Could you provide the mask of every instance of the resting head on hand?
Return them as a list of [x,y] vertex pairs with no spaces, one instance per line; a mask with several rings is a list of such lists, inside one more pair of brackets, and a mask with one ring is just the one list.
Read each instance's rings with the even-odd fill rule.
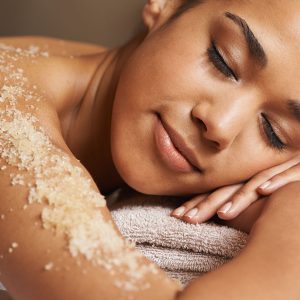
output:
[[[281,182],[277,181],[277,188],[299,177],[298,154],[300,146],[299,121],[300,94],[296,76],[289,75],[299,73],[298,52],[299,3],[274,1],[271,9],[266,1],[182,1],[152,0],[146,4],[143,11],[143,21],[147,28],[130,55],[120,74],[112,110],[111,145],[112,160],[122,182],[143,194],[184,196],[193,201],[197,197],[198,211],[189,212],[195,205],[190,206],[184,212],[197,217],[193,223],[203,222],[217,213],[223,220],[232,220],[259,198],[271,194],[262,185],[271,179],[281,176]],[[284,52],[284,68],[281,62]]]

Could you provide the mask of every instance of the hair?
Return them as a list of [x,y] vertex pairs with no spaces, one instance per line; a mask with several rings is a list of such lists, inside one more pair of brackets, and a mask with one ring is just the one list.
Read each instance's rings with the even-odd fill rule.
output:
[[161,30],[163,30],[165,28],[169,25],[179,17],[187,11],[195,7],[200,4],[201,4],[208,0],[184,0],[183,2],[176,10],[166,22],[161,26]]
[[174,14],[169,18],[170,22],[171,22],[177,18],[188,10],[197,6],[198,5],[203,3],[205,1],[203,0],[185,0],[176,10]]

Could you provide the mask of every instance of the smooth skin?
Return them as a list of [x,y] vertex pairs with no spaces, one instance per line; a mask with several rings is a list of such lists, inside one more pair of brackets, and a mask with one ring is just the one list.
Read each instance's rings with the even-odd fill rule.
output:
[[[262,171],[284,163],[297,155],[300,146],[299,125],[284,108],[285,99],[300,99],[297,76],[289,76],[299,72],[298,58],[299,52],[297,30],[299,26],[298,15],[300,4],[296,1],[272,1],[271,8],[269,1],[208,1],[188,11],[168,26],[162,27],[179,5],[178,1],[154,0],[146,4],[143,11],[143,19],[148,30],[120,48],[109,50],[97,46],[68,42],[63,45],[56,39],[28,37],[2,38],[1,42],[21,47],[31,44],[41,45],[47,43],[52,56],[41,64],[23,66],[31,81],[42,87],[49,99],[49,104],[45,106],[39,120],[54,142],[69,155],[73,163],[81,167],[87,176],[91,176],[103,195],[107,195],[116,188],[128,186],[140,193],[155,195],[169,195],[190,197],[226,186],[243,183]],[[300,184],[296,182],[285,185],[266,199],[255,202],[237,218],[227,223],[250,231],[250,241],[239,256],[224,266],[194,281],[181,292],[176,284],[168,280],[166,274],[161,272],[155,278],[146,278],[152,284],[147,293],[141,292],[137,299],[178,299],[182,300],[205,299],[299,299],[298,280],[300,263],[297,259],[300,249],[299,192]],[[18,225],[13,217],[0,228],[2,240],[1,249],[2,253],[9,242],[7,236],[21,240],[25,250],[0,264],[3,273],[0,278],[11,292],[15,300],[58,299],[81,299],[86,295],[91,299],[120,299],[119,292],[112,285],[112,279],[104,270],[92,269],[86,261],[81,262],[90,272],[83,279],[79,268],[67,256],[63,262],[71,265],[71,272],[60,272],[64,282],[55,274],[41,275],[39,270],[45,258],[39,245],[52,250],[51,259],[62,258],[64,241],[62,236],[55,237],[41,228],[38,235],[32,233],[33,220],[40,214],[40,207],[35,207],[32,211],[20,214],[23,232],[18,233]],[[194,152],[203,172],[174,173],[160,159],[154,144],[153,129],[158,114],[176,129]],[[257,66],[248,52],[244,39],[236,25],[222,16],[228,10],[246,19],[268,55],[268,65],[263,69]],[[223,75],[206,57],[212,36],[216,41],[240,79],[236,81]],[[271,147],[259,121],[262,112],[269,116],[276,131],[288,146],[283,152]],[[12,205],[11,198],[17,199],[13,205],[17,208],[25,203],[26,189],[15,191],[11,188],[4,190],[1,211],[5,211]],[[1,175],[0,184],[6,187],[8,179]],[[108,209],[102,209],[108,221],[111,219]]]
[[[178,284],[169,279],[161,269],[156,273],[149,273],[138,282],[143,286],[147,284],[151,288],[139,290],[133,294],[115,286],[116,276],[106,269],[101,267],[96,267],[81,255],[75,260],[66,249],[66,238],[61,232],[55,234],[50,230],[43,229],[40,219],[41,213],[46,204],[31,204],[24,210],[28,195],[28,187],[23,185],[13,186],[10,183],[11,168],[8,164],[6,169],[1,172],[0,179],[1,198],[0,215],[5,214],[5,219],[1,220],[0,233],[1,237],[0,250],[0,280],[5,286],[14,300],[37,300],[70,299],[74,300],[91,299],[126,299],[131,295],[135,299],[173,299],[180,288]],[[94,46],[45,38],[25,37],[17,38],[3,38],[0,42],[18,47],[26,47],[33,44],[41,48],[45,44],[49,45],[50,58],[41,57],[34,63],[30,60],[18,60],[18,67],[23,69],[29,81],[43,88],[45,100],[35,103],[39,125],[45,131],[52,143],[68,157],[73,166],[80,168],[84,177],[89,179],[93,189],[99,193],[97,185],[86,168],[71,151],[65,141],[68,134],[64,125],[72,121],[71,117],[77,112],[82,117],[78,108],[81,102],[83,106],[92,100],[96,92],[94,78],[97,67],[101,68],[100,61],[104,62],[106,54],[101,55],[103,48]],[[106,222],[113,222],[107,206],[99,208]],[[137,263],[137,273],[144,265],[154,265],[143,256]],[[20,96],[18,100],[18,110],[26,111],[26,101]],[[24,172],[24,181],[32,182],[34,179],[31,173]],[[11,254],[8,250],[12,242],[17,242],[18,246]],[[49,271],[45,271],[44,266],[50,262],[54,262],[54,267]],[[116,235],[121,236],[117,229]],[[1,109],[6,109],[2,103]],[[66,190],[71,187],[66,184]],[[57,174],[58,177],[66,174]],[[89,213],[87,207],[85,213]],[[115,238],[111,235],[109,239]]]

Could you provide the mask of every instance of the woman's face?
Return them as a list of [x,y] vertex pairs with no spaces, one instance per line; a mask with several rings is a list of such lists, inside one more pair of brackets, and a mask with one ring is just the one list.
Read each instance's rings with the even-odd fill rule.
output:
[[[220,1],[210,0],[186,12],[163,29],[153,28],[145,39],[132,55],[124,68],[120,78],[113,107],[111,141],[113,160],[118,171],[126,183],[138,191],[146,194],[169,195],[187,195],[201,193],[221,186],[245,181],[260,171],[283,162],[294,156],[300,149],[300,103],[290,101],[300,99],[300,62],[300,23],[299,18],[300,4],[298,0],[280,1]],[[176,152],[169,152],[171,146],[161,125],[170,133],[170,127],[180,136],[181,144],[171,135],[171,139],[187,159],[186,150],[182,150],[182,142],[190,151],[189,157],[199,169],[193,168]],[[169,16],[165,12],[157,22],[164,22]],[[240,18],[247,22],[249,30]],[[164,146],[167,152],[160,151]]]

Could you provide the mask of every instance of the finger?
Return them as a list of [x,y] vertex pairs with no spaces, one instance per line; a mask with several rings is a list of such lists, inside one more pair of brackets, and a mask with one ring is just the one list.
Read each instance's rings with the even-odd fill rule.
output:
[[208,195],[209,194],[201,194],[184,203],[182,205],[171,212],[171,216],[178,218],[181,218],[185,213],[193,208],[199,203],[205,199]]
[[262,185],[257,188],[257,190],[260,194],[265,195],[269,195],[281,187],[291,182],[298,181],[300,180],[300,164],[297,164],[289,169],[274,176]]
[[260,195],[254,190],[249,190],[244,187],[241,188],[241,189],[237,191],[225,205],[219,209],[217,213],[220,219],[229,220],[235,218],[243,211],[254,202],[259,199]]
[[[259,173],[254,176],[247,182],[244,185],[237,195],[241,202],[243,197],[245,197],[245,203],[246,204],[250,202],[251,204],[253,200],[253,199],[257,199],[259,195],[263,195],[264,196],[269,195],[268,193],[264,193],[262,188],[259,189],[257,188],[261,186],[268,181],[273,177],[289,169],[298,164],[299,164],[300,156],[298,156],[294,158],[279,165],[274,166]],[[230,203],[228,204],[226,208],[228,211]],[[246,199],[248,196],[250,198]]]
[[[253,177],[253,178],[249,180],[248,184],[253,187],[257,189],[257,192],[262,193],[262,195],[270,195],[264,193],[264,190],[267,186],[269,182],[268,181],[273,177],[294,167],[295,166],[299,165],[299,156],[295,157],[297,158],[292,159],[281,164],[268,169],[261,172],[254,176]],[[257,188],[260,187],[259,189]]]
[[210,194],[204,199],[200,201],[191,209],[184,214],[181,219],[187,222],[195,224],[201,223],[206,221],[216,214],[218,208],[228,201],[233,194],[239,189],[241,185],[237,185],[224,187]]
[[[300,173],[299,169],[293,171],[292,174],[287,172],[294,168],[299,167],[298,160],[299,162],[299,157],[296,158],[271,168],[263,171],[256,175],[251,179],[233,196],[231,200],[218,210],[218,214],[219,218],[228,220],[232,219],[236,217],[244,210],[255,201],[259,198],[263,189],[258,189],[258,186],[262,186],[263,183],[265,183],[272,178],[278,177],[285,173],[290,175],[290,181],[293,174],[298,174]],[[284,182],[285,175],[283,178],[281,176],[281,182]],[[262,195],[268,195],[267,193]]]

